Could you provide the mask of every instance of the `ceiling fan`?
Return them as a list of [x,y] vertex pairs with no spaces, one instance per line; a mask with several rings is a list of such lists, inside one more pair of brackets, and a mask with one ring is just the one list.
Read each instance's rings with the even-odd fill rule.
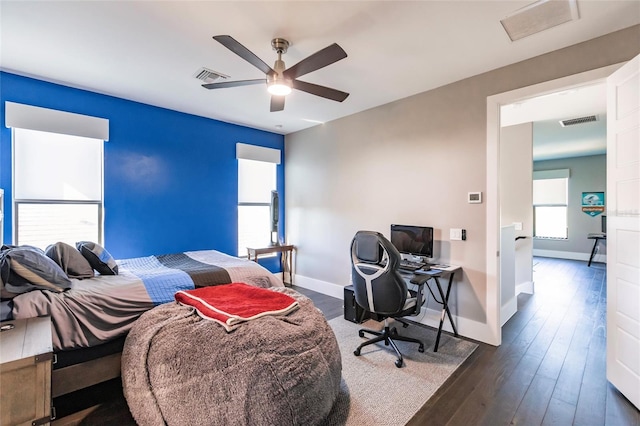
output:
[[338,90],[298,80],[296,78],[322,68],[347,57],[346,53],[339,45],[335,43],[309,56],[290,68],[286,68],[281,55],[287,51],[290,44],[287,40],[280,38],[273,39],[271,43],[273,48],[277,53],[278,57],[273,68],[269,66],[253,53],[229,35],[219,35],[212,38],[266,74],[266,79],[243,80],[203,84],[203,88],[216,89],[266,83],[271,96],[270,111],[274,112],[284,110],[285,96],[295,89],[328,99],[341,102],[347,98],[349,94]]

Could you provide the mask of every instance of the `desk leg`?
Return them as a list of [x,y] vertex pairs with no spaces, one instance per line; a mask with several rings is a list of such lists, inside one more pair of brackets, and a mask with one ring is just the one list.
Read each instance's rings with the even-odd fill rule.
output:
[[592,249],[588,263],[588,267],[590,267],[593,259],[595,255],[599,239],[597,238],[594,239],[594,244]]
[[440,320],[438,331],[434,348],[434,352],[437,352],[442,331],[445,315],[445,313],[448,317],[453,330],[455,336],[458,336],[457,330],[454,323],[453,319],[448,306],[448,301],[453,281],[453,274],[451,274],[449,278],[448,286],[446,296],[442,288],[438,277],[434,277],[440,296],[443,301],[443,307]]

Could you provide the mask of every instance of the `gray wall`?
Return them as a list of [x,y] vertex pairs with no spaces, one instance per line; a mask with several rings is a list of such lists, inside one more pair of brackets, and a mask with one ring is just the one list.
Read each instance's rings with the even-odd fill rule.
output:
[[[587,233],[601,232],[601,215],[592,217],[581,211],[582,192],[606,192],[606,155],[592,156],[534,162],[534,171],[561,169],[570,169],[568,211],[568,240],[557,240],[535,239],[533,247],[536,255],[574,259],[587,260],[593,246],[593,240],[587,240]],[[606,255],[606,243],[601,242],[599,246],[599,254]],[[605,205],[607,200],[605,195]]]
[[[629,60],[640,52],[640,26],[634,26],[602,37],[486,73],[287,136],[285,140],[286,228],[287,241],[296,245],[296,283],[341,297],[340,289],[350,282],[349,244],[358,229],[377,230],[389,236],[389,224],[396,223],[433,226],[438,241],[436,251],[440,261],[463,265],[463,273],[458,275],[452,296],[453,313],[462,319],[486,325],[487,295],[486,252],[486,200],[481,204],[467,204],[467,192],[486,190],[487,115],[486,106],[488,96]],[[449,228],[466,228],[468,241],[449,241]],[[461,333],[473,337],[474,332],[459,323]]]
[[523,236],[527,238],[515,241],[515,286],[532,283],[533,217],[532,201],[533,141],[533,123],[524,123],[518,125],[503,127],[501,131],[500,144],[500,222],[502,227],[518,222],[522,224],[522,230],[515,230],[516,236]]

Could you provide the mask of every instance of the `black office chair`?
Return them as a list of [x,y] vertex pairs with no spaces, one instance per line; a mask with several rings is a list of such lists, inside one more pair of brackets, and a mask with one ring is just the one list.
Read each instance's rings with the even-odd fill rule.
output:
[[377,342],[384,341],[385,345],[393,347],[398,357],[395,364],[399,369],[403,363],[403,358],[394,340],[419,343],[419,352],[424,352],[424,345],[420,340],[399,335],[395,327],[389,327],[388,318],[397,318],[420,313],[420,307],[424,301],[422,295],[408,290],[406,283],[398,271],[401,255],[391,242],[378,232],[366,231],[358,231],[351,244],[352,272],[352,283],[354,288],[355,298],[358,305],[384,319],[385,323],[382,331],[363,329],[359,330],[359,336],[363,338],[365,332],[377,336],[358,346],[354,353],[358,357],[363,347]]

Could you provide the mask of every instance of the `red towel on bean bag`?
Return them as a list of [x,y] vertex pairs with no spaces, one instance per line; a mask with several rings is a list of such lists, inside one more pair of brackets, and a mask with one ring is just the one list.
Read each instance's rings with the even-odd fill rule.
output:
[[192,290],[178,291],[175,295],[175,300],[181,304],[194,307],[201,317],[215,321],[222,325],[228,332],[232,331],[241,323],[268,315],[285,315],[298,308],[298,301],[286,294],[241,283],[232,283],[223,285],[204,287]]

